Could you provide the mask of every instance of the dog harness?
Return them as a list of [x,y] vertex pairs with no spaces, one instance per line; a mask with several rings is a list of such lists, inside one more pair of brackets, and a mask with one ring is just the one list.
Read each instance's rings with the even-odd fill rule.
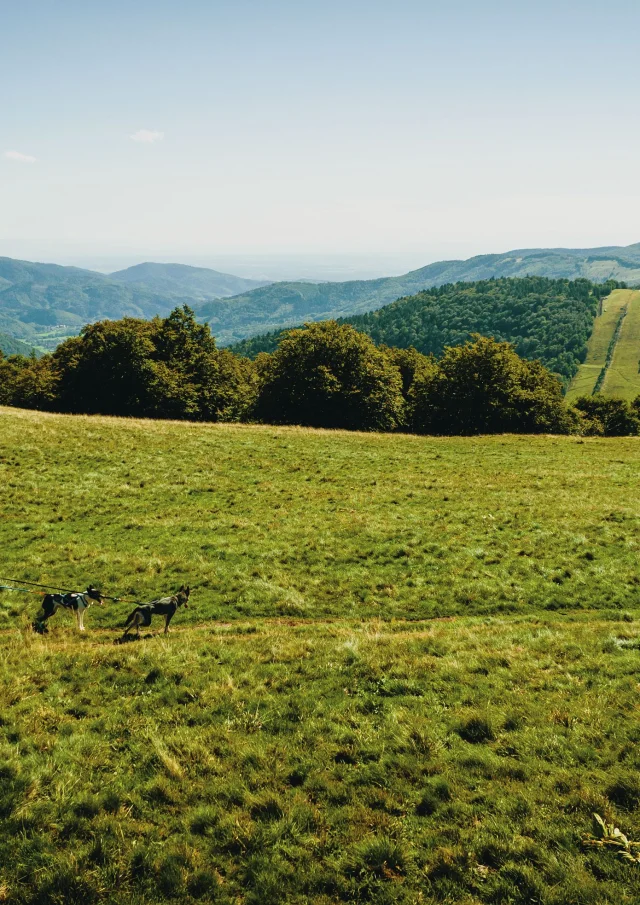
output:
[[77,610],[79,598],[85,596],[78,593],[68,593],[63,595],[53,595],[55,602],[63,606],[64,608]]

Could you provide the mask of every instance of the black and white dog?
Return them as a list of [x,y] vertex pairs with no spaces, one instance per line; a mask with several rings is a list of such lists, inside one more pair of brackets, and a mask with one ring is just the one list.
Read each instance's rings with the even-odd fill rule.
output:
[[190,593],[190,587],[183,584],[176,595],[162,598],[137,606],[129,616],[125,625],[125,631],[121,639],[125,639],[131,629],[136,628],[138,638],[140,634],[140,626],[150,627],[153,615],[165,615],[165,621],[164,634],[169,632],[169,624],[177,609],[181,606],[188,608],[187,603]]
[[41,610],[36,617],[32,626],[34,631],[42,634],[48,631],[46,623],[60,608],[71,610],[75,613],[79,631],[85,631],[83,622],[85,610],[95,602],[102,606],[103,602],[102,592],[91,585],[86,592],[72,592],[64,594],[46,594],[43,599]]

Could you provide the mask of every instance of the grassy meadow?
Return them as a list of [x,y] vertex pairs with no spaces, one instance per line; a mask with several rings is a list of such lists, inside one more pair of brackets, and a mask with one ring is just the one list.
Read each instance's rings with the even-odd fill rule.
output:
[[[69,586],[95,583],[125,600],[88,611],[82,637],[67,613],[58,613],[45,637],[29,631],[39,596],[2,592],[0,605],[0,900],[22,904],[220,902],[236,905],[351,902],[579,905],[640,902],[640,867],[580,843],[595,810],[640,840],[638,668],[640,654],[638,438],[523,437],[438,438],[59,416],[0,408],[1,576]],[[178,612],[166,639],[157,623],[137,642],[114,645],[133,602],[173,591],[184,581],[194,586],[190,609]]]
[[[595,320],[592,334],[588,344],[586,359],[580,367],[567,392],[567,401],[571,403],[581,396],[593,394],[603,369],[608,366],[599,390],[607,396],[619,396],[630,401],[640,394],[640,290],[615,290],[603,302],[602,312]],[[615,337],[615,346],[611,349]]]
[[603,392],[609,396],[617,396],[631,401],[640,394],[640,290],[630,291],[625,316],[622,322],[610,365],[607,371],[603,385]]

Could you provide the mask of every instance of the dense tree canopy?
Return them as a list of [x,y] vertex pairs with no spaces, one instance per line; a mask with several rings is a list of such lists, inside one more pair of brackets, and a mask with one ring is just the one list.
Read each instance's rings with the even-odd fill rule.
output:
[[[450,284],[420,292],[413,296],[402,298],[376,311],[347,318],[342,321],[371,336],[376,343],[401,348],[413,347],[424,354],[441,355],[446,347],[461,345],[474,333],[513,343],[518,354],[528,359],[539,360],[567,384],[586,355],[586,347],[600,300],[618,287],[618,283],[595,284],[583,279],[572,281],[564,279],[554,280],[541,277],[484,279],[480,282]],[[246,340],[233,348],[239,353],[252,357],[262,351],[273,352],[282,334],[272,333]]]
[[436,367],[418,374],[409,392],[408,422],[413,429],[421,433],[450,434],[471,434],[509,432],[538,433],[568,433],[573,423],[563,401],[561,385],[557,379],[538,362],[525,361],[517,355],[512,346],[476,335],[472,341],[462,346],[447,348]]
[[85,327],[80,336],[68,339],[51,355],[37,360],[14,356],[3,362],[0,371],[0,399],[17,405],[52,408],[62,412],[172,418],[209,421],[238,419],[253,399],[255,379],[250,364],[225,350],[218,350],[208,326],[198,324],[189,307],[175,309],[166,319],[156,318],[150,321],[127,317],[118,321],[102,321]]
[[529,277],[522,279],[499,279],[430,289],[381,309],[349,320],[357,329],[367,333],[376,341],[399,347],[413,346],[423,353],[440,355],[445,347],[462,345],[473,332],[513,344],[518,354],[527,359],[540,360],[547,368],[568,381],[584,359],[599,301],[611,292],[615,284],[595,285],[586,280],[551,280],[539,277]]
[[370,337],[345,324],[327,320],[287,332],[274,354],[261,354],[254,362],[217,348],[208,326],[197,323],[190,308],[182,307],[163,319],[104,321],[87,326],[79,337],[68,339],[50,356],[0,355],[0,404],[63,412],[210,421],[255,420],[267,423],[379,431],[403,430],[441,435],[507,432],[534,433],[635,434],[639,431],[640,397],[632,404],[598,396],[579,399],[574,410],[563,401],[560,381],[539,362],[522,359],[511,344],[476,335],[462,345],[447,347],[439,359],[411,347],[404,349],[375,345]]
[[254,413],[256,418],[265,422],[367,430],[392,430],[401,423],[403,408],[402,384],[399,372],[385,352],[377,348],[369,338],[346,325],[339,326],[334,320],[307,325],[305,329],[289,331],[272,356],[260,356],[257,361],[260,381],[260,389]]
[[575,401],[574,406],[581,419],[581,429],[583,433],[593,435],[616,436],[637,435],[640,431],[640,395],[631,403],[619,398],[608,398],[600,394],[581,397]]

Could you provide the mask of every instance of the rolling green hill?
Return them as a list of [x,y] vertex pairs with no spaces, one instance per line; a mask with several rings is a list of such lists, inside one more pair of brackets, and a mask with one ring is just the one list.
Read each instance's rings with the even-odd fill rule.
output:
[[229,297],[267,285],[267,281],[261,281],[243,278],[209,269],[178,264],[165,264],[148,262],[109,274],[110,279],[127,285],[131,284],[143,287],[148,291],[152,291],[182,299],[189,297],[198,302],[202,302],[217,298]]
[[157,315],[166,315],[176,305],[187,304],[193,306],[215,294],[227,295],[261,283],[200,268],[192,268],[176,265],[144,264],[110,276],[77,268],[0,258],[0,331],[30,344],[53,350],[64,337],[77,334],[84,324],[105,318],[116,319],[126,316],[149,318]]
[[[1,408],[0,415],[0,534],[5,574],[64,587],[96,585],[124,600],[88,610],[82,635],[69,612],[57,613],[45,637],[30,630],[41,596],[0,591],[0,899],[13,905],[155,905],[165,902],[231,905],[407,905],[444,903],[478,905],[633,905],[640,900],[639,866],[581,842],[597,811],[636,841],[640,839],[637,679],[640,638],[637,562],[639,441],[516,436],[437,438],[50,415]],[[194,587],[188,609],[178,611],[166,638],[157,618],[137,642],[117,644],[134,603],[174,592],[185,580]]]
[[345,317],[378,309],[398,299],[431,287],[438,287],[450,283],[480,281],[496,277],[522,277],[530,275],[574,280],[582,277],[595,282],[604,282],[610,279],[629,282],[640,282],[640,243],[625,248],[615,247],[592,249],[527,249],[498,254],[478,256],[467,260],[438,262],[404,275],[374,280],[319,284],[300,282],[277,283],[224,301],[210,302],[197,309],[199,318],[209,323],[220,344],[231,344],[260,333],[274,331],[308,321]]
[[[440,354],[446,345],[462,345],[473,332],[513,342],[519,354],[526,358],[538,359],[567,382],[572,378],[584,357],[601,296],[609,294],[610,288],[583,280],[573,281],[533,277],[515,279],[509,278],[451,285],[425,290],[413,296],[402,298],[376,311],[344,319],[357,329],[370,335],[376,342],[401,348],[414,347],[425,354]],[[275,333],[247,340],[233,347],[235,351],[252,357],[260,351],[273,351],[282,333]]]
[[602,393],[606,396],[618,396],[630,401],[640,395],[640,291],[628,291],[627,296],[627,302],[624,316],[620,324],[610,363],[605,374],[602,387]]
[[143,287],[121,284],[101,274],[72,267],[35,263],[0,257],[0,330],[26,342],[52,348],[65,336],[76,334],[85,323],[105,318],[119,318],[125,316],[148,317],[169,312],[175,303],[174,299]]
[[595,320],[592,334],[589,341],[586,359],[577,372],[567,392],[567,398],[570,403],[581,396],[588,396],[598,392],[606,396],[617,396],[631,401],[640,394],[640,290],[616,290],[605,300]]

